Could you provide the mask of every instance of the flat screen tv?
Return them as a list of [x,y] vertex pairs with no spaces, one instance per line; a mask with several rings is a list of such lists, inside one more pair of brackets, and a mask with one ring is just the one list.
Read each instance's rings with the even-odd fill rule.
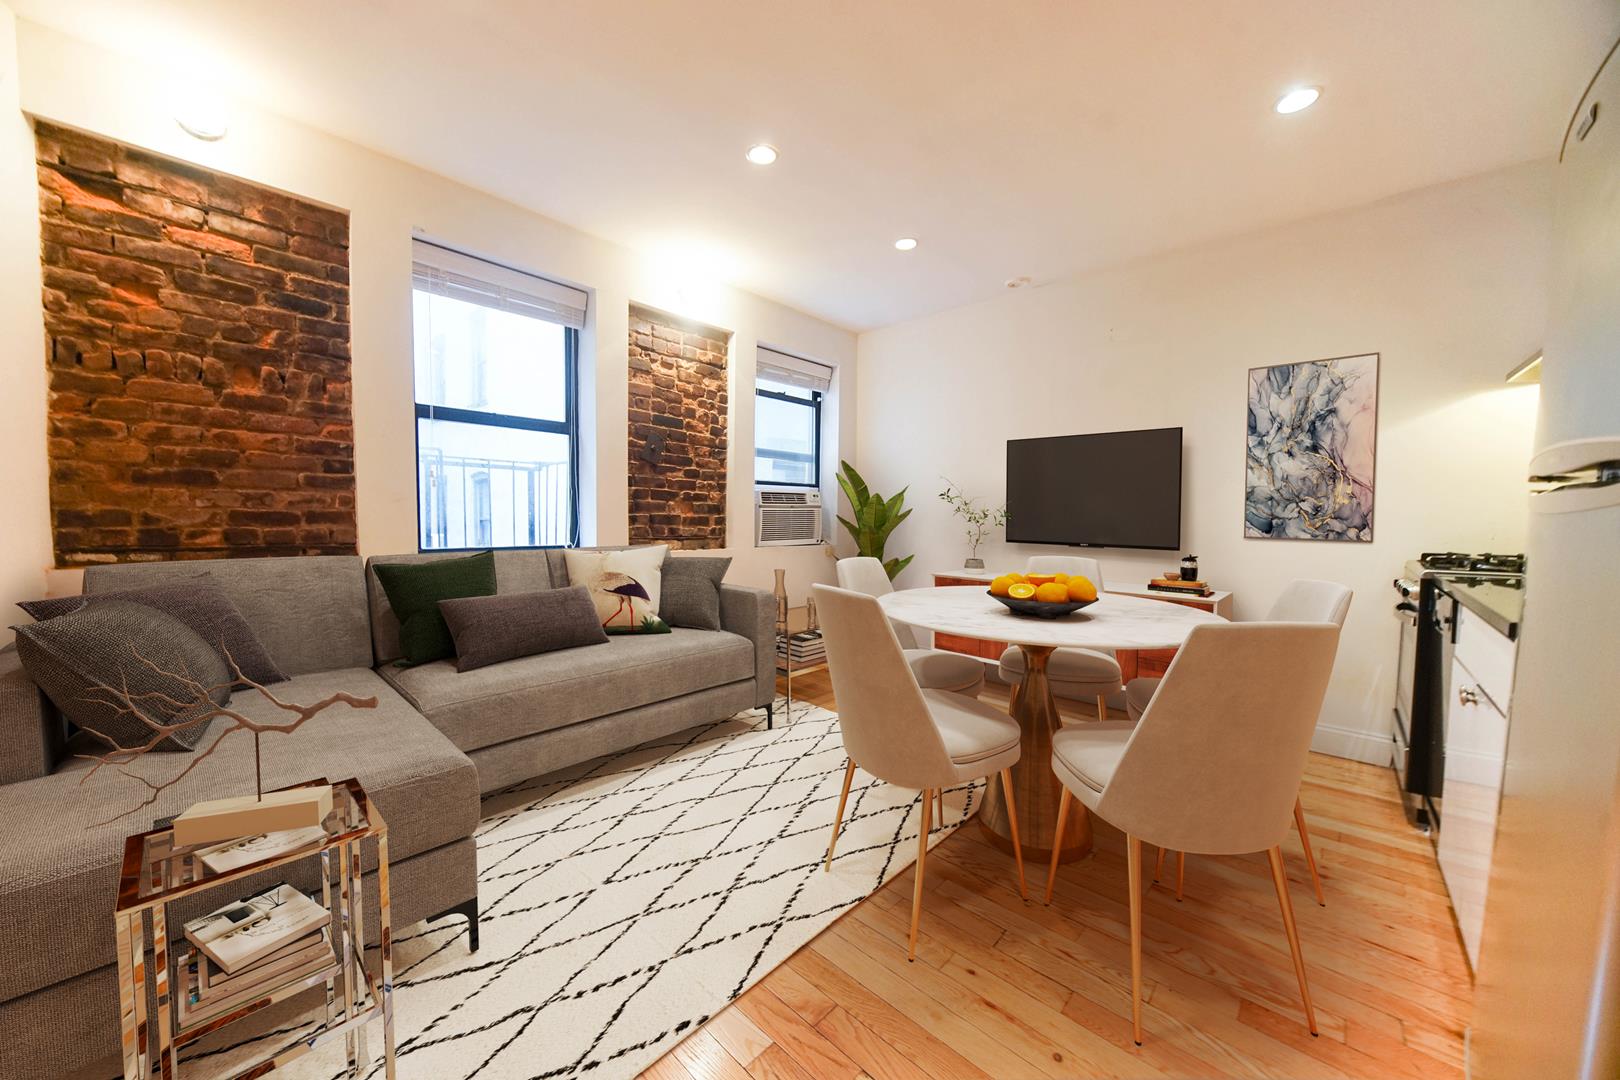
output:
[[1181,544],[1181,427],[1013,440],[1007,442],[1007,541],[1015,543],[1177,550]]

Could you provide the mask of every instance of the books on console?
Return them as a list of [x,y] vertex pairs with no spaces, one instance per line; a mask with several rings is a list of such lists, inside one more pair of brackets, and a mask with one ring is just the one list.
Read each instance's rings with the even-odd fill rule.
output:
[[199,850],[194,853],[207,869],[216,874],[223,874],[242,867],[307,848],[315,849],[328,835],[320,825],[260,834],[234,839]]
[[229,975],[200,951],[189,961],[182,961],[181,977],[187,990],[179,996],[179,1021],[186,1026],[200,1024],[267,995],[278,987],[311,977],[333,966],[336,962],[328,926],[300,938],[260,961]]
[[237,973],[268,958],[325,926],[331,917],[327,909],[296,888],[283,883],[257,895],[229,904],[185,924],[184,933],[200,954],[228,975]]

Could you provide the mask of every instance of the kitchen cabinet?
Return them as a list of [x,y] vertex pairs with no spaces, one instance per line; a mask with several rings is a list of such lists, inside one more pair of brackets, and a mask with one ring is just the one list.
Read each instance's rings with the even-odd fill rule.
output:
[[1459,605],[1444,730],[1444,776],[1440,829],[1435,847],[1471,969],[1477,966],[1502,787],[1508,732],[1508,720],[1516,645],[1473,611]]

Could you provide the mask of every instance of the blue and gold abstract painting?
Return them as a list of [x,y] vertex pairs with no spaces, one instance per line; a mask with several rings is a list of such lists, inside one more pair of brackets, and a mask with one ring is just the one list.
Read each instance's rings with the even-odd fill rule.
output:
[[1246,477],[1244,531],[1246,537],[1356,541],[1372,541],[1378,369],[1378,353],[1250,369],[1248,376]]

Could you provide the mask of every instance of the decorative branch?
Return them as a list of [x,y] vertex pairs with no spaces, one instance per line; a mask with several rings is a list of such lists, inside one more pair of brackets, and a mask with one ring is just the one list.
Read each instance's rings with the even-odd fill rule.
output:
[[937,496],[950,507],[954,515],[963,520],[972,558],[977,556],[977,552],[987,532],[995,528],[1004,527],[1007,521],[1007,511],[1004,504],[998,507],[979,506],[977,498],[966,496],[956,484],[948,478],[942,477],[947,486]]
[[[223,654],[233,676],[230,684],[210,686],[192,677],[189,672],[171,672],[131,649],[137,662],[180,686],[179,695],[157,691],[131,692],[126,673],[121,673],[119,687],[98,683],[84,699],[113,707],[115,716],[133,716],[152,731],[146,742],[136,747],[120,747],[110,737],[92,729],[85,729],[113,748],[108,753],[75,755],[95,763],[80,779],[81,785],[107,766],[147,787],[147,798],[128,810],[96,824],[104,826],[153,805],[164,792],[181,781],[215,752],[226,737],[243,730],[258,736],[271,733],[290,734],[324,710],[340,703],[356,709],[377,708],[377,697],[361,698],[340,690],[309,706],[285,701],[264,686],[244,676],[227,649]],[[183,769],[165,781],[155,782],[126,768],[178,732],[206,724],[220,717],[230,721],[204,750],[194,752]],[[282,723],[257,721],[234,709],[214,703],[214,695],[223,689],[244,684],[291,718]],[[172,716],[196,709],[196,715],[167,724],[154,719],[142,705],[159,707]]]

